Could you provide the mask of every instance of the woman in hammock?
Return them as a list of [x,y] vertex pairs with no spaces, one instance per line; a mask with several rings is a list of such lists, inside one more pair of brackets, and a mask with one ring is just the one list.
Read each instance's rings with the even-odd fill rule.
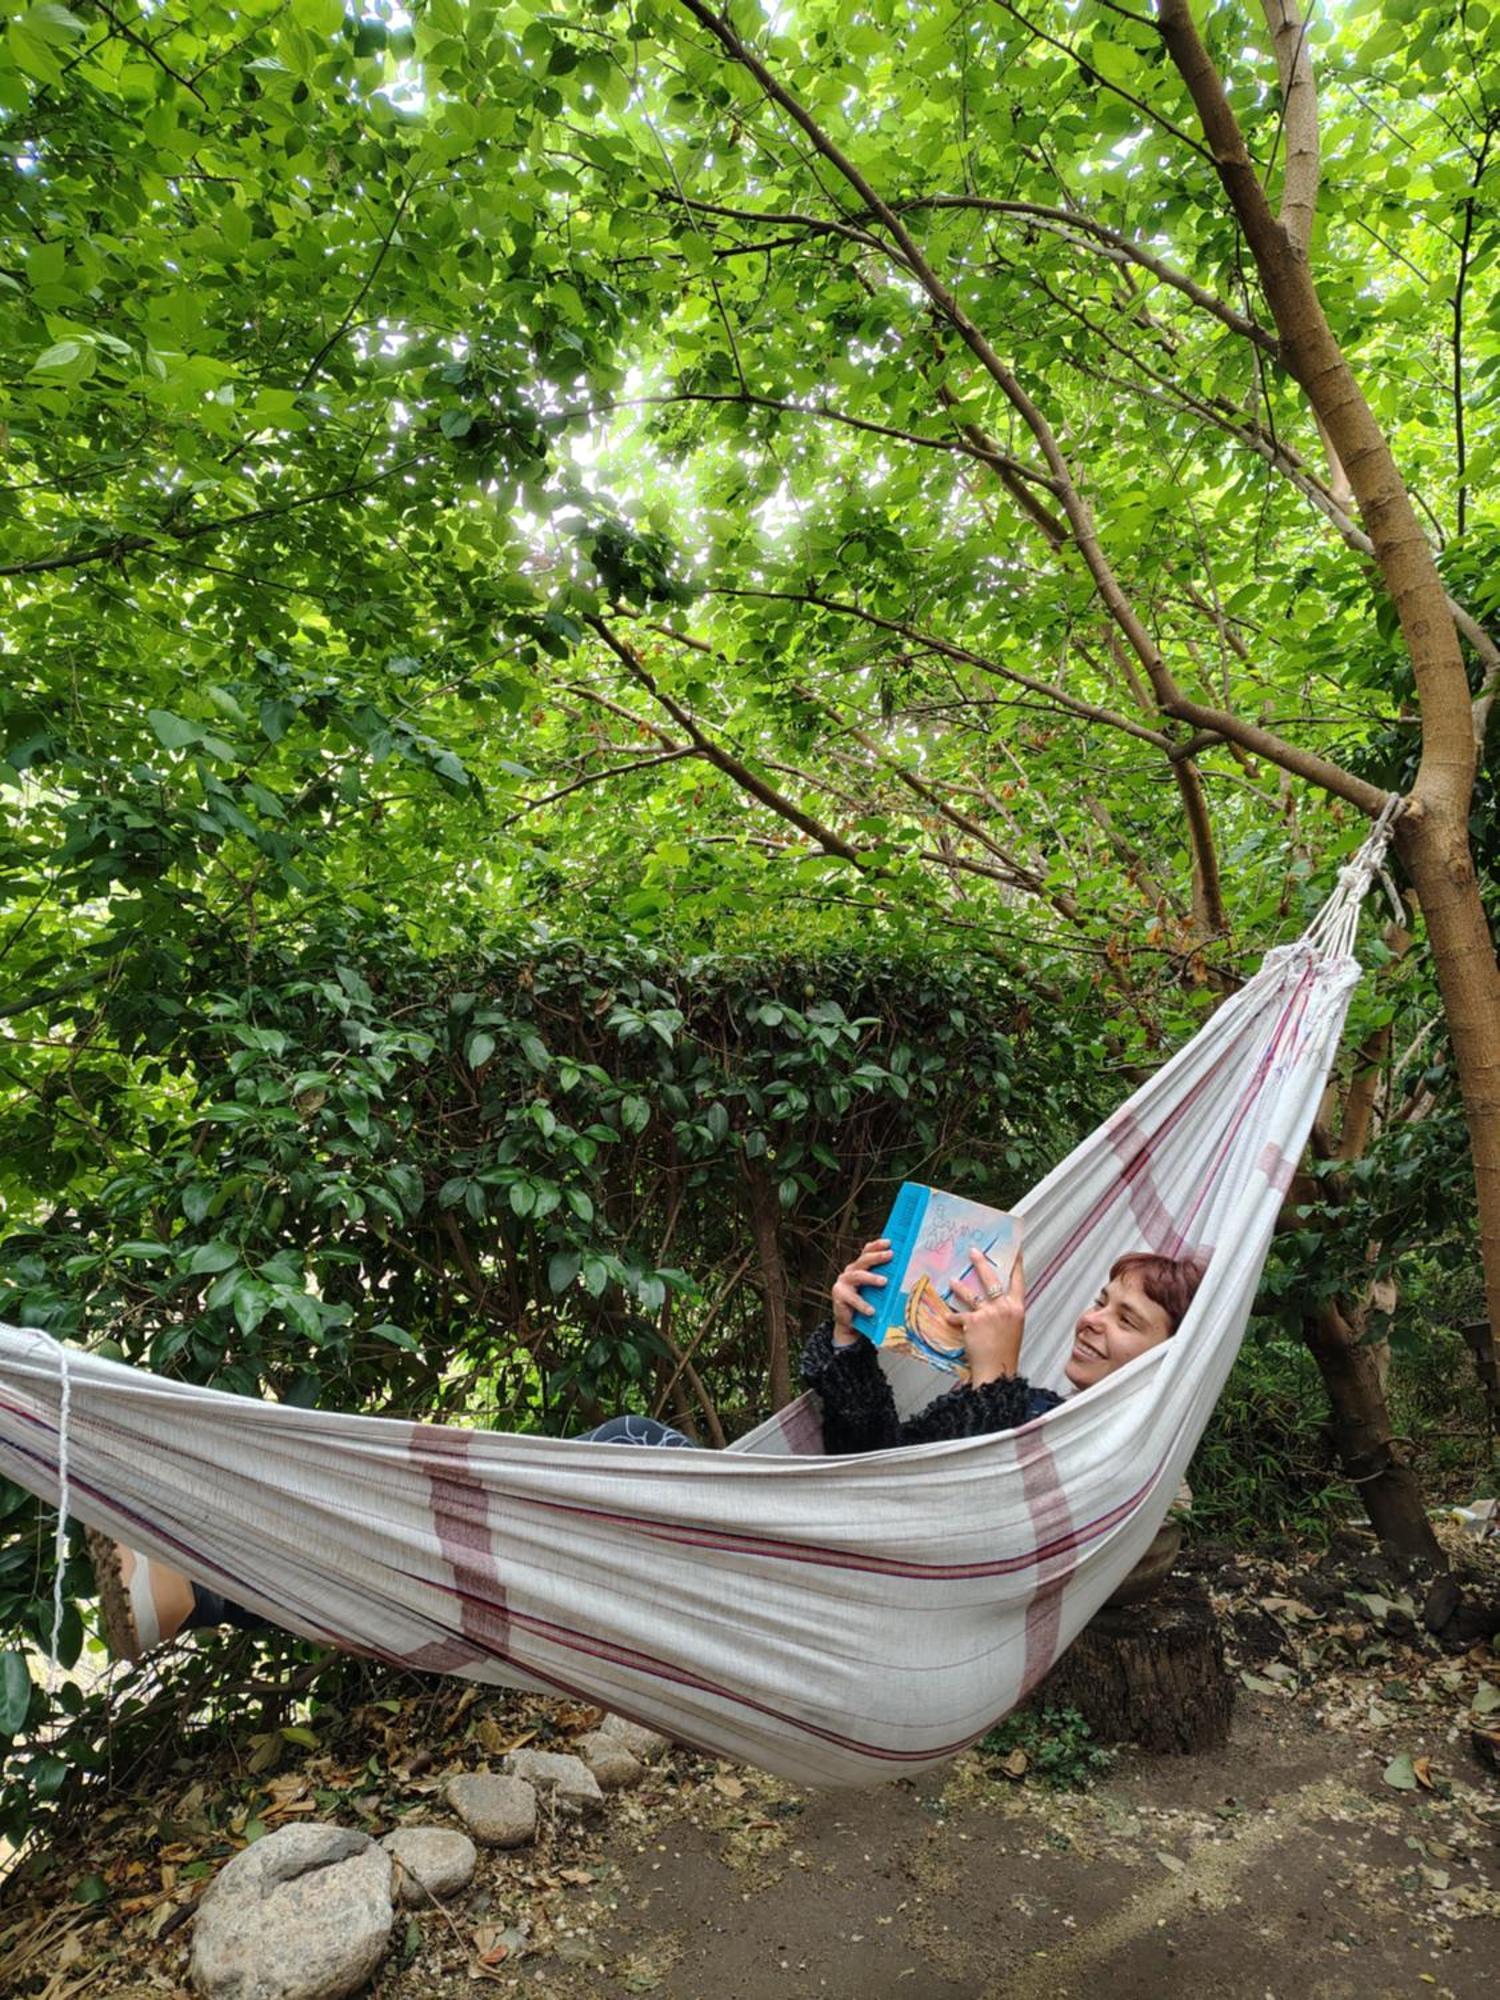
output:
[[[1060,1404],[1062,1396],[1031,1384],[1018,1371],[1025,1316],[1024,1276],[1019,1255],[1007,1286],[982,1250],[972,1250],[975,1286],[951,1285],[960,1310],[949,1313],[950,1324],[968,1356],[969,1382],[940,1395],[903,1423],[873,1346],[859,1335],[854,1316],[869,1310],[859,1288],[886,1285],[877,1268],[891,1259],[890,1242],[877,1238],[842,1272],[832,1288],[833,1320],[817,1329],[803,1355],[803,1380],[817,1392],[822,1406],[825,1453],[839,1455],[987,1434],[1020,1426]],[[1073,1391],[1087,1389],[1174,1334],[1205,1273],[1202,1261],[1134,1252],[1115,1261],[1093,1304],[1078,1319],[1065,1375]]]
[[[803,1353],[802,1376],[822,1405],[824,1449],[830,1457],[982,1435],[1018,1427],[1056,1407],[1064,1398],[1028,1382],[1018,1371],[1025,1316],[1024,1276],[1018,1256],[1008,1286],[982,1251],[972,1251],[975,1286],[951,1286],[958,1308],[948,1316],[968,1358],[969,1380],[941,1394],[914,1416],[902,1422],[874,1347],[856,1330],[855,1317],[870,1310],[859,1288],[885,1286],[878,1267],[892,1258],[889,1240],[875,1239],[843,1270],[831,1289],[833,1316],[815,1331]],[[1134,1252],[1117,1260],[1092,1305],[1079,1318],[1064,1376],[1075,1391],[1090,1387],[1174,1334],[1205,1272],[1202,1262]],[[98,1580],[106,1639],[115,1656],[134,1659],[185,1630],[226,1623],[253,1630],[269,1623],[166,1566],[91,1530],[88,1539]],[[586,1442],[696,1449],[691,1439],[654,1418],[629,1415],[612,1419],[587,1435]]]

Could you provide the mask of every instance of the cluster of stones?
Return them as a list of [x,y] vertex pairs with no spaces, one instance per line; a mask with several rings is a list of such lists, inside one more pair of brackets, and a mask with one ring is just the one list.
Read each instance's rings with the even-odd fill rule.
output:
[[519,1848],[536,1839],[540,1795],[549,1795],[557,1815],[587,1821],[603,1810],[605,1792],[630,1786],[667,1747],[666,1739],[612,1715],[568,1755],[523,1749],[508,1753],[499,1772],[457,1775],[446,1786],[446,1801],[468,1832],[428,1825],[402,1827],[378,1841],[360,1830],[322,1824],[293,1825],[264,1836],[228,1862],[199,1902],[189,1976],[204,2000],[338,2000],[359,1990],[375,1973],[388,1948],[398,1906],[425,1908],[466,1888],[476,1870],[478,1845]]

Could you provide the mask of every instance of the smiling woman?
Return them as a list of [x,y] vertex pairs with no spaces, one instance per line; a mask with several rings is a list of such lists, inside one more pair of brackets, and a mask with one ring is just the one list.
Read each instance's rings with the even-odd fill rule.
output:
[[[890,1243],[877,1238],[842,1272],[832,1288],[833,1321],[813,1335],[803,1359],[803,1379],[817,1391],[822,1406],[824,1451],[830,1455],[852,1454],[1016,1428],[1058,1406],[1063,1397],[1034,1385],[1018,1372],[1025,1321],[1024,1273],[1019,1257],[1008,1284],[979,1249],[971,1253],[981,1292],[956,1284],[950,1321],[969,1358],[969,1380],[939,1396],[903,1423],[889,1383],[879,1367],[876,1349],[858,1333],[854,1317],[868,1309],[861,1288],[885,1286],[878,1267],[891,1259]],[[1084,1391],[1174,1334],[1206,1272],[1203,1260],[1134,1252],[1116,1260],[1093,1305],[1079,1316],[1064,1375],[1074,1391]]]
[[1075,1389],[1087,1388],[1144,1352],[1172,1336],[1190,1304],[1207,1267],[1198,1258],[1176,1259],[1145,1253],[1133,1253],[1116,1260],[1093,1306],[1080,1316],[1075,1331],[1074,1346],[1064,1372]]

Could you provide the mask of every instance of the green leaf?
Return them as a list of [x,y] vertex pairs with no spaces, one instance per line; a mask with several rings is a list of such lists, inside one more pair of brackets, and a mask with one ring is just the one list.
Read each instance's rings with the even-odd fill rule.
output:
[[32,365],[32,373],[43,374],[53,372],[60,373],[72,371],[88,352],[86,343],[70,338],[55,343],[38,355]]
[[206,1183],[193,1183],[183,1190],[181,1204],[184,1216],[191,1223],[196,1225],[206,1219],[214,1204],[216,1192],[212,1186]]
[[19,1651],[0,1652],[0,1736],[12,1737],[24,1726],[31,1701],[32,1684],[24,1657]]
[[1382,1774],[1385,1784],[1404,1791],[1416,1791],[1419,1787],[1412,1756],[1404,1751],[1389,1761]]
[[158,740],[168,749],[179,750],[201,742],[203,734],[201,727],[169,711],[151,708],[147,713],[147,719]]
[[554,1295],[560,1295],[569,1289],[577,1279],[582,1265],[582,1254],[574,1249],[555,1252],[548,1260],[548,1285]]
[[258,712],[260,724],[263,732],[272,743],[280,742],[298,713],[298,707],[295,702],[284,698],[273,699],[267,698],[260,703]]
[[190,1275],[215,1274],[229,1269],[240,1261],[240,1251],[236,1246],[221,1239],[197,1246],[193,1251],[185,1268]]
[[39,4],[33,5],[22,17],[23,25],[42,40],[63,45],[86,32],[85,23],[58,0],[39,0]]
[[489,1062],[494,1053],[496,1045],[495,1039],[491,1034],[481,1031],[476,1031],[469,1036],[466,1045],[466,1058],[471,1068],[478,1069]]
[[344,25],[344,0],[292,0],[292,14],[299,24],[317,35],[330,36],[338,32]]

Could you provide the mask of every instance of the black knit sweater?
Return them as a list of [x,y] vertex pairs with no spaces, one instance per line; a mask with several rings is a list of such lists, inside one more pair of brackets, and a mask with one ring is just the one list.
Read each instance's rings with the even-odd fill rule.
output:
[[876,1349],[863,1337],[850,1347],[835,1347],[831,1323],[825,1322],[811,1335],[802,1357],[802,1380],[818,1393],[823,1413],[824,1450],[827,1455],[845,1455],[929,1442],[966,1438],[1017,1427],[1057,1406],[1063,1399],[1047,1389],[1033,1388],[1023,1376],[1001,1379],[975,1387],[961,1385],[941,1394],[906,1422],[899,1418],[891,1388],[879,1364]]

